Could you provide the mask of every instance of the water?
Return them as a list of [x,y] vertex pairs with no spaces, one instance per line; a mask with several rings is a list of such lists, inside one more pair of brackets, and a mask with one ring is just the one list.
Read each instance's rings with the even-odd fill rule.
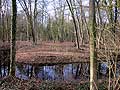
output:
[[[78,80],[76,79],[81,80],[85,80],[87,79],[88,81],[89,77],[89,63],[80,63],[78,64],[63,64],[48,66],[33,65],[25,64],[17,64],[16,67],[16,74],[15,72],[16,77],[26,80],[31,78],[32,77],[37,78],[43,80]],[[102,63],[100,66],[100,68],[99,72],[101,73],[100,76],[100,77],[103,76],[107,75],[107,71],[108,69],[107,63]],[[6,66],[2,66],[1,71],[2,69],[2,77],[7,76],[8,74],[8,67]],[[119,63],[117,66],[118,70],[117,68],[117,74],[115,75],[119,76],[120,71],[119,67],[120,67]]]
[[101,67],[100,72],[105,75],[106,75],[108,67],[108,64],[106,63],[101,63]]
[[[67,80],[80,79],[80,77],[78,76],[76,76],[76,72],[78,64],[66,64],[64,65],[59,65],[47,66],[31,65],[18,65],[16,68],[16,76],[22,79],[28,79],[32,76],[35,76],[33,77],[38,78],[42,80]],[[86,72],[88,72],[87,70]]]

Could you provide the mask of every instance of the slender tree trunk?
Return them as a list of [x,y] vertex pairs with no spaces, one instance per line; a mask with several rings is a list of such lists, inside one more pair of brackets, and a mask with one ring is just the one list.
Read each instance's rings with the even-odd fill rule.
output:
[[37,44],[36,43],[36,38],[35,40],[36,37],[35,32],[34,25],[33,21],[34,23],[32,15],[32,1],[30,0],[28,0],[28,7],[26,1],[27,0],[18,0],[25,13],[27,17],[27,20],[29,24],[27,25],[31,25],[29,27],[31,31],[31,33],[33,40],[33,45]]
[[109,0],[109,5],[110,3],[109,8],[109,21],[111,26],[111,30],[112,30],[114,34],[115,32],[113,25],[114,21],[114,16],[113,9],[112,0]]
[[[0,61],[0,76],[2,77],[1,64],[1,58]],[[2,5],[2,0],[0,0],[0,13],[2,10],[2,6],[1,3]],[[2,25],[1,20],[1,12],[0,15],[0,31],[2,28],[1,23]]]
[[16,21],[17,11],[16,0],[12,0],[12,14],[11,21],[12,19],[11,32],[11,43],[10,56],[10,71],[9,75],[15,76],[15,60],[16,50],[15,46],[16,48]]
[[2,77],[2,63],[1,65],[2,61],[1,59],[0,62],[0,77]]
[[[62,13],[61,18],[61,40],[59,41],[64,42],[65,38],[64,40],[65,33],[64,28],[64,16],[65,4],[62,11],[61,9]],[[61,7],[62,9],[62,6]]]
[[78,29],[77,25],[74,14],[74,12],[71,0],[70,1],[70,2],[67,0],[66,1],[67,3],[72,16],[73,21],[75,30],[75,34],[76,40],[77,48],[80,49],[79,42],[79,40]]
[[[83,27],[83,19],[82,18],[80,23],[80,19],[78,13],[80,11],[76,10],[76,17],[78,22],[78,27],[79,27],[78,32],[79,32],[80,44],[83,45],[83,37],[84,35],[83,35],[83,28],[82,27]],[[75,0],[74,0],[74,6],[77,6],[75,5]],[[81,4],[83,3],[80,0]],[[82,8],[82,5],[79,6]],[[81,14],[82,14],[82,11],[81,11]],[[74,7],[77,8],[77,7]],[[81,16],[82,17],[82,15]],[[81,9],[82,10],[82,9]],[[82,25],[81,25],[82,24]]]
[[116,28],[117,27],[115,27],[117,23],[118,12],[117,5],[117,0],[115,0],[115,8],[114,12],[115,10],[114,17],[114,25],[115,23],[114,28],[114,33]]
[[35,31],[33,25],[32,16],[30,16],[29,20],[30,18],[29,26],[30,24],[30,28],[32,32],[33,41],[33,45],[37,44],[36,43],[35,35]]
[[33,1],[29,0],[29,3],[30,7],[29,8],[30,12],[28,17],[29,17],[30,28],[32,32],[33,41],[33,45],[37,44],[36,43],[35,31],[34,27],[34,23],[32,15],[32,2]]
[[9,21],[9,3],[8,2],[10,1],[6,0],[7,5],[6,6],[6,11],[7,9],[6,16],[6,32],[7,30],[6,36],[6,40],[10,42],[10,32],[9,28],[10,30]]
[[26,25],[27,23],[26,28],[26,38],[28,42],[29,40],[29,24],[26,16]]
[[34,32],[36,36],[35,39],[37,45],[37,32],[38,34],[37,29],[37,0],[35,0],[34,3],[34,18],[33,16],[34,22],[33,21],[34,25],[33,23],[34,31]]
[[90,23],[89,27],[90,39],[90,47],[89,45],[90,49],[90,90],[97,90],[97,61],[96,46],[96,37],[95,22],[95,0],[90,0],[89,3],[90,1],[89,6],[89,12],[90,10],[89,15],[89,25]]
[[2,30],[2,0],[0,0],[0,30]]
[[5,37],[5,26],[4,17],[4,13],[2,13],[2,32],[3,30],[2,35],[2,40],[4,43],[5,39],[4,41]]

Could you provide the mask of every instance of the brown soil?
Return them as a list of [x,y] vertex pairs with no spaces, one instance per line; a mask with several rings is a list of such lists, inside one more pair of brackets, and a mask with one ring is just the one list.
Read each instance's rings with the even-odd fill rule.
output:
[[[88,44],[80,46],[80,49],[78,49],[75,47],[73,42],[54,42],[56,43],[52,42],[46,42],[44,41],[40,42],[40,41],[36,44],[38,45],[33,46],[32,43],[33,42],[23,41],[17,41],[16,44],[16,62],[21,63],[25,63],[34,64],[32,63],[39,64],[58,64],[71,63],[88,62],[89,62],[89,46]],[[105,60],[107,56],[105,51],[104,48],[99,50],[98,50],[97,54],[98,58],[98,60]],[[5,43],[0,42],[1,43],[0,46],[0,52],[1,50],[4,55],[4,50],[9,51],[10,51],[10,44],[7,42],[3,42]],[[5,56],[0,53],[0,57],[1,57]],[[120,55],[118,55],[118,59],[120,60]],[[114,52],[112,53],[111,51],[111,55],[115,53]]]
[[16,58],[17,62],[26,63],[36,63],[43,64],[54,63],[52,64],[59,63],[68,63],[81,62],[81,60],[84,62],[88,61],[89,55],[89,50],[88,45],[82,46],[81,47],[78,51],[74,45],[74,43],[70,42],[62,42],[64,43],[56,42],[57,43],[49,42],[41,42],[34,46],[33,47],[32,43],[28,42],[17,42],[17,47],[18,47],[16,55]]

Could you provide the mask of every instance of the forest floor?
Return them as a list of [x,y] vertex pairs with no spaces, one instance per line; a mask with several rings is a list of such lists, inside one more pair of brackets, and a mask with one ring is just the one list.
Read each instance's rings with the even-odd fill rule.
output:
[[[28,80],[22,80],[18,78],[10,76],[8,76],[6,77],[1,80],[0,81],[0,90],[89,90],[89,81],[84,82],[78,81],[77,82],[71,81],[72,82],[64,81],[46,81],[48,80],[42,81],[38,79],[32,78]],[[99,90],[107,90],[107,84],[108,84],[105,80],[103,83],[103,81],[101,82],[100,80],[99,85]]]
[[17,62],[22,63],[30,63],[34,64],[32,63],[46,64],[67,63],[74,63],[81,62],[82,59],[84,63],[85,62],[88,61],[89,55],[89,50],[88,45],[81,46],[80,49],[78,49],[75,47],[73,42],[61,42],[63,43],[57,42],[38,42],[37,45],[33,46],[31,42],[21,41],[23,42],[18,41],[20,42],[17,42],[17,47],[16,58]]
[[[81,83],[77,83],[69,82],[65,81],[67,82],[59,81],[42,81],[37,79],[37,80],[33,78],[29,80],[23,80],[10,76],[9,76],[5,78],[0,81],[0,90],[77,90],[81,90],[81,89],[79,89],[80,85],[82,85]],[[88,85],[90,84],[87,84],[83,86],[85,86],[86,87],[80,87],[83,88],[85,89],[82,89],[83,90],[89,90],[89,86]]]
[[[86,58],[86,61],[89,56],[84,54],[89,54],[89,49],[87,45],[83,46],[82,45],[80,50],[76,49],[73,42],[61,42],[63,43],[57,42],[38,42],[37,45],[33,46],[32,43],[33,42],[23,41],[17,41],[16,44],[16,62],[21,63],[29,63],[34,64],[32,63],[39,64],[47,64],[70,63],[77,62],[81,59],[79,58]],[[59,81],[46,81],[48,80],[42,81],[38,79],[33,78],[28,80],[23,80],[15,77],[9,76],[5,77],[0,80],[0,90],[81,90],[81,89],[85,90],[89,90],[89,84],[84,82],[86,84],[78,83],[79,82]],[[10,49],[10,44],[7,42],[5,42],[0,44],[0,50],[6,50]],[[82,84],[82,86],[80,85]]]
[[[47,80],[43,81],[38,79],[32,78],[28,80],[22,80],[18,78],[10,76],[8,76],[0,80],[0,90],[89,90],[89,81],[82,81],[84,82],[79,81],[73,82],[75,81],[68,82],[70,81],[49,81]],[[104,81],[99,81],[99,90],[107,90],[107,87],[106,87],[108,83],[106,81],[102,82]]]
[[[24,41],[17,41],[16,44],[16,62],[20,63],[37,64],[44,64],[42,65],[48,64],[46,65],[51,64],[63,64],[76,63],[85,62],[89,62],[89,44],[81,45],[80,44],[80,49],[77,49],[75,46],[74,42],[60,42],[44,41],[38,41],[37,45],[32,46],[32,42]],[[106,55],[104,51],[103,50],[105,49],[102,49],[98,51],[97,54],[99,60],[105,60]],[[10,48],[10,44],[7,42],[1,43],[0,41],[1,45],[0,43],[0,52],[1,50],[1,49]]]
[[[89,60],[89,46],[87,45],[80,46],[80,48],[79,50],[75,47],[73,42],[61,42],[63,43],[57,42],[38,42],[38,44],[34,46],[33,47],[32,42],[22,41],[17,41],[16,46],[16,61],[19,63],[42,64],[47,64],[70,63],[79,62],[83,61],[84,62],[88,62]],[[42,81],[38,79],[33,78],[28,80],[22,80],[15,77],[9,76],[6,77],[1,79],[0,82],[0,90],[89,90],[89,81],[84,82],[78,81],[74,82],[64,81],[46,81],[48,80]],[[9,48],[10,44],[9,46],[8,42],[7,42],[0,44],[0,50],[7,48]],[[104,83],[99,87],[103,89],[98,89],[101,90],[106,90],[106,88],[104,88],[106,84],[107,83]]]

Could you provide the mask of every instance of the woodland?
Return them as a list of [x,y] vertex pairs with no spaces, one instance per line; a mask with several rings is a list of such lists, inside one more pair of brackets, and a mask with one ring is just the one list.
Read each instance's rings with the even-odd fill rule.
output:
[[120,0],[0,0],[0,90],[120,90]]

